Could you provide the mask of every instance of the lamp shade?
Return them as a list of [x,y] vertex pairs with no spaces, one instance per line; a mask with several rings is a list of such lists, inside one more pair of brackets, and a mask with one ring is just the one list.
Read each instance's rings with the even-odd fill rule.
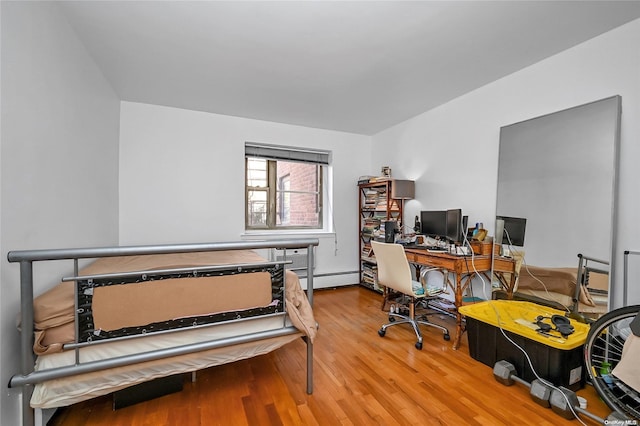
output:
[[391,198],[396,199],[413,199],[415,195],[415,182],[410,180],[393,180],[391,187]]

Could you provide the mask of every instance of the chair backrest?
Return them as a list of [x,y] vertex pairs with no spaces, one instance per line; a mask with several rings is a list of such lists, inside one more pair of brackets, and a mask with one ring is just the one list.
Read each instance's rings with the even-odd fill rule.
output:
[[371,242],[377,265],[378,283],[383,286],[393,289],[406,294],[413,295],[412,280],[411,270],[403,248],[400,244],[390,243],[384,243],[373,241]]

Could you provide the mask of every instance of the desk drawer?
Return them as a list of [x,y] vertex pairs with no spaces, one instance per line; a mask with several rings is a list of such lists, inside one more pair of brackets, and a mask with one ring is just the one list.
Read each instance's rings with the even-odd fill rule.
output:
[[405,254],[409,262],[430,267],[435,267],[458,273],[470,273],[475,271],[482,272],[491,270],[491,257],[477,255],[473,257],[467,256],[467,257],[451,255],[445,252],[428,252],[406,251]]
[[407,252],[406,256],[409,262],[420,264],[420,265],[436,267],[453,271],[455,268],[455,263],[457,259],[451,255],[436,253],[427,253],[423,254],[417,253],[411,253]]

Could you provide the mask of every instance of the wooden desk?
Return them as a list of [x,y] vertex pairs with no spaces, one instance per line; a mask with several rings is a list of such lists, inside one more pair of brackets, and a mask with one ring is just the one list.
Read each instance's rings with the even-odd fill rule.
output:
[[516,263],[514,259],[500,256],[496,256],[494,259],[494,274],[497,278],[502,288],[507,294],[508,299],[512,299],[515,288],[516,276]]
[[[489,277],[492,267],[492,256],[488,255],[462,256],[453,255],[446,252],[431,252],[424,249],[407,247],[404,251],[409,262],[414,264],[418,268],[422,266],[436,267],[455,274],[455,281],[452,283],[447,277],[445,280],[454,293],[454,304],[456,308],[456,331],[453,346],[454,349],[458,349],[463,331],[462,324],[462,316],[457,309],[462,305],[462,299],[464,292],[470,284],[474,275],[479,272]],[[511,281],[515,282],[514,265],[512,260],[500,257],[496,257],[495,272],[502,274],[507,273],[511,273]]]

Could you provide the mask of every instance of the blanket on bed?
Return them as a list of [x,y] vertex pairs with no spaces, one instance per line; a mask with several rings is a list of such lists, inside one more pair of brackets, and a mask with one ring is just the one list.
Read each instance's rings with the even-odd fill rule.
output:
[[[528,290],[535,291],[537,296],[545,298],[544,294],[547,292],[567,296],[566,304],[570,304],[572,299],[575,295],[577,280],[577,268],[553,268],[533,266],[523,266],[520,270],[517,283],[517,292],[525,292]],[[595,302],[590,296],[588,291],[581,285],[579,303],[589,306],[595,306]],[[607,277],[603,274],[591,273],[590,280],[599,280],[602,275],[606,281]]]
[[[133,285],[118,285],[96,288],[93,297],[93,310],[96,329],[111,330],[134,324],[143,325],[159,321],[184,317],[247,309],[269,305],[272,301],[270,273],[258,273],[210,277],[170,279],[140,283]],[[254,252],[247,250],[224,251],[101,258],[79,271],[81,276],[114,273],[146,271],[204,266],[260,263],[266,260]],[[74,282],[63,282],[34,299],[34,323],[35,333],[34,352],[39,355],[62,351],[63,344],[73,342],[75,337],[74,312]],[[297,274],[287,270],[285,299],[286,309],[293,324],[313,341],[317,331],[312,309],[301,286]]]

